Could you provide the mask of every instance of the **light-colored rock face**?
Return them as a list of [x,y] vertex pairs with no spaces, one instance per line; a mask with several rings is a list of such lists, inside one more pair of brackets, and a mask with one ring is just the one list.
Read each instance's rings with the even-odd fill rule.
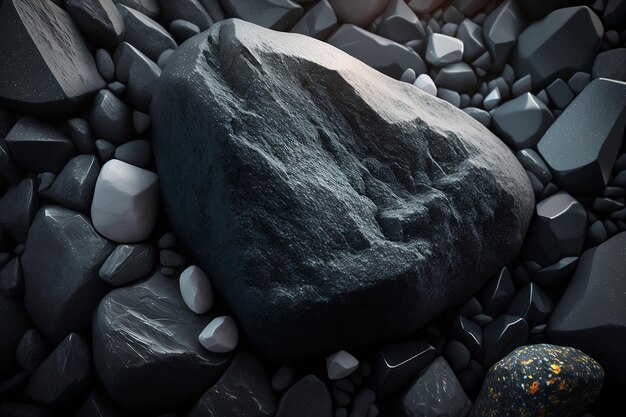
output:
[[274,32],[237,20],[228,20],[189,40],[171,57],[176,64],[166,66],[152,105],[154,147],[166,208],[179,237],[205,271],[211,271],[212,282],[237,317],[239,325],[258,349],[280,361],[349,347],[412,332],[445,309],[462,301],[517,254],[535,203],[526,174],[508,148],[488,130],[461,111],[411,85],[387,77],[333,47],[299,35]]

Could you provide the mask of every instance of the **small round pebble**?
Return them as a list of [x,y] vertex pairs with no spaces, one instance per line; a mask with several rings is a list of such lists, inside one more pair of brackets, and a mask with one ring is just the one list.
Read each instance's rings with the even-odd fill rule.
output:
[[184,270],[180,275],[179,284],[182,297],[186,305],[196,314],[204,314],[213,306],[213,292],[210,280],[206,274],[199,267],[192,265]]
[[229,316],[221,316],[212,320],[200,334],[198,338],[200,344],[209,351],[217,353],[226,353],[235,349],[238,342],[238,332],[236,324],[233,318]]
[[332,380],[338,380],[350,376],[359,367],[359,361],[349,353],[343,350],[341,350],[329,356],[326,361],[328,378]]

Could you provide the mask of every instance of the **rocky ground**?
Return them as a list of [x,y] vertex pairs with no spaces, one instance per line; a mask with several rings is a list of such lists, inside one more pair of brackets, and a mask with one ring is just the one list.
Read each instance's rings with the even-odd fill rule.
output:
[[626,123],[626,1],[504,0],[0,0],[0,401],[0,416],[276,416],[281,417],[470,416],[622,416],[626,383],[626,154],[623,142]]

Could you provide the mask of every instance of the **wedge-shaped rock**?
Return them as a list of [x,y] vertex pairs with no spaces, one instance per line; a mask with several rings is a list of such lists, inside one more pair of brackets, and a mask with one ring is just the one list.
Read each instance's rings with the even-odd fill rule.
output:
[[181,297],[176,281],[157,273],[149,279],[138,284],[113,290],[101,302],[94,317],[93,326],[93,349],[96,371],[114,402],[130,411],[136,410],[145,411],[156,410],[198,398],[221,376],[229,361],[229,355],[210,353],[198,343],[198,335],[211,318],[197,315],[188,309]]
[[262,352],[282,361],[315,353],[326,353],[414,331],[438,313],[465,300],[517,253],[535,204],[525,172],[503,143],[471,117],[409,84],[388,78],[340,51],[314,39],[292,34],[273,32],[236,19],[218,23],[212,30],[185,43],[173,55],[176,65],[166,66],[153,103],[153,139],[166,207],[177,234],[205,271],[210,271],[213,285],[234,311],[242,330]]
[[622,341],[626,340],[626,282],[623,278],[623,272],[626,267],[626,232],[622,232],[595,248],[589,250],[581,257],[571,282],[552,315],[548,324],[548,338],[551,342],[575,347],[586,352],[599,362],[609,374],[626,383],[626,368]]
[[583,6],[556,10],[543,19],[529,26],[519,37],[517,47],[512,58],[515,73],[520,75],[527,74],[531,75],[534,88],[538,90],[545,87],[557,78],[567,79],[577,72],[582,71],[590,72],[595,57],[601,42],[604,30],[601,21],[590,8]]
[[156,62],[162,52],[168,49],[176,49],[177,43],[167,31],[158,23],[141,13],[133,9],[123,5],[118,5],[117,8],[124,21],[125,27],[125,41],[136,47],[152,60]]
[[604,79],[596,79],[585,88],[550,127],[538,144],[539,152],[552,171],[557,185],[573,194],[601,194],[604,190],[621,146],[626,124],[626,83]]
[[389,0],[329,0],[332,6],[340,20],[346,23],[353,24],[362,27],[366,27],[382,13],[389,2]]
[[303,16],[303,7],[296,2],[291,0],[223,0],[223,5],[230,15],[234,17],[240,18],[267,28],[278,30],[288,30]]
[[82,31],[92,40],[100,46],[107,48],[114,49],[123,40],[125,27],[124,22],[112,0],[67,0],[66,5],[67,11]]
[[408,6],[404,0],[392,0],[381,17],[381,21],[378,27],[377,32],[379,35],[397,42],[405,43],[409,41],[418,39],[423,40],[426,38],[426,32],[421,22],[416,15]]
[[426,73],[426,67],[421,57],[410,48],[369,32],[354,25],[348,24],[344,24],[332,35],[328,38],[327,42],[332,45],[372,67],[389,76],[398,79],[409,68],[413,69],[416,74]]
[[59,114],[78,109],[94,93],[104,86],[105,82],[99,74],[92,55],[86,47],[76,26],[67,12],[48,0],[6,0],[0,6],[0,38],[2,42],[0,50],[0,104],[26,113]]
[[29,231],[24,254],[21,258],[25,283],[25,305],[37,328],[49,338],[58,342],[71,332],[78,332],[88,329],[92,314],[108,288],[107,284],[97,276],[99,268],[115,247],[96,232],[87,217],[77,212],[56,206],[46,206],[38,212]]
[[485,19],[483,35],[486,45],[491,55],[493,67],[501,69],[507,61],[518,40],[519,35],[523,29],[523,22],[519,8],[514,0],[505,0]]
[[321,0],[304,15],[291,30],[293,33],[299,33],[319,39],[323,40],[337,27],[337,17],[328,0]]

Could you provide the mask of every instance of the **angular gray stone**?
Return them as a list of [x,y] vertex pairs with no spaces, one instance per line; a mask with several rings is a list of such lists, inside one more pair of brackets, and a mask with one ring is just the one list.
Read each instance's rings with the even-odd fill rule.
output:
[[480,299],[484,313],[493,317],[499,315],[509,302],[515,293],[515,289],[509,270],[505,267],[503,267],[498,274],[491,279],[482,289]]
[[489,2],[489,0],[454,0],[453,5],[462,13],[466,16],[472,16],[484,8]]
[[6,0],[0,6],[0,38],[3,42],[0,51],[0,105],[26,113],[44,114],[48,116],[71,112],[82,108],[96,91],[104,87],[105,83],[98,73],[93,57],[85,45],[75,24],[68,13],[48,0]]
[[230,416],[263,417],[273,417],[276,408],[274,394],[267,376],[260,362],[253,356],[247,353],[241,353],[235,357],[218,382],[201,396],[188,417],[223,417]]
[[225,10],[233,17],[239,18],[266,28],[282,31],[288,31],[294,26],[303,15],[303,8],[297,3],[291,0],[222,0],[222,4]]
[[77,212],[56,206],[44,206],[37,214],[29,231],[24,253],[21,258],[25,282],[25,306],[38,329],[50,339],[58,342],[71,332],[82,331],[89,328],[92,314],[108,287],[97,275],[99,268],[114,247],[97,233],[86,216]]
[[85,212],[90,208],[96,182],[100,169],[100,164],[94,155],[78,155],[70,160],[56,178],[51,186],[43,195],[53,203],[61,205],[67,208]]
[[27,234],[33,218],[38,208],[38,196],[34,180],[26,177],[15,186],[9,188],[0,198],[0,229],[16,241],[22,243],[26,241]]
[[109,53],[106,49],[98,49],[95,54],[96,64],[99,72],[102,77],[108,82],[113,82],[115,79],[115,65],[113,59]]
[[585,88],[550,127],[538,144],[538,151],[552,171],[556,184],[561,188],[569,191],[574,194],[601,194],[604,190],[622,142],[626,120],[626,83],[604,79],[595,79]]
[[113,286],[121,286],[137,280],[145,276],[151,272],[156,261],[156,251],[154,247],[146,244],[141,244],[131,245],[123,244],[116,247],[103,264],[98,273],[101,278]]
[[1,292],[8,297],[15,299],[20,299],[23,297],[24,289],[24,281],[19,258],[15,257],[5,264],[0,271],[0,292]]
[[[483,35],[487,48],[491,55],[494,69],[502,69],[507,61],[513,49],[518,41],[518,38],[523,29],[523,20],[517,3],[513,0],[505,0],[492,12],[487,17],[484,24]],[[524,74],[527,72],[521,71],[515,70],[519,74]]]
[[[191,22],[181,19],[173,20],[168,27],[171,34],[179,43],[181,43],[197,34],[201,31],[199,27],[195,24]],[[158,57],[157,60],[158,63]]]
[[0,293],[0,317],[3,317],[0,321],[0,333],[3,337],[0,337],[0,378],[3,380],[5,376],[13,375],[13,371],[17,370],[18,364],[15,353],[18,345],[25,332],[28,330],[31,325],[28,315],[21,300],[16,300],[5,296],[4,294]]
[[152,153],[152,148],[149,141],[138,139],[126,143],[116,148],[115,153],[115,158],[132,165],[142,168],[146,168],[152,161],[153,156]]
[[409,389],[400,398],[400,405],[399,416],[406,417],[416,417],[463,416],[467,414],[471,408],[472,404],[450,367],[443,357],[439,357],[423,371]]
[[593,64],[592,71],[592,76],[594,79],[599,78],[606,78],[626,82],[626,48],[618,48],[602,52],[597,55]]
[[170,34],[158,23],[141,13],[124,5],[118,5],[117,7],[124,21],[125,27],[125,31],[124,40],[137,48],[153,61],[156,61],[162,52],[168,49],[175,49],[177,44]]
[[[199,0],[178,0],[174,1],[170,0],[156,0],[160,10],[161,17],[168,23],[178,19],[183,19],[195,24],[203,31],[209,28],[214,22],[207,10],[202,5]],[[150,16],[155,20],[156,16]],[[136,8],[129,4],[130,7]]]
[[23,169],[34,172],[60,172],[67,162],[77,152],[70,139],[51,125],[29,116],[22,116],[6,136],[5,140],[14,162]]
[[107,89],[103,89],[98,93],[93,102],[90,118],[90,125],[95,136],[99,139],[104,139],[117,145],[119,145],[129,140],[132,130],[131,112],[124,102]]
[[138,56],[130,67],[128,74],[128,84],[127,95],[128,101],[133,108],[147,114],[150,109],[150,105],[154,91],[155,86],[161,74],[161,70],[159,66],[145,56],[141,57]]
[[24,333],[24,334],[17,346],[15,354],[19,364],[23,369],[32,374],[45,360],[48,356],[49,352],[46,339],[37,329],[30,329]]
[[499,316],[484,329],[484,357],[483,364],[486,369],[518,347],[526,344],[529,334],[529,326],[527,322],[524,318],[513,315],[504,314]]
[[71,333],[63,339],[50,355],[37,369],[31,377],[24,393],[25,398],[39,404],[49,406],[59,406],[66,405],[86,391],[91,375],[91,352],[87,343],[81,336],[75,333]]
[[393,78],[398,79],[409,68],[413,69],[416,74],[426,73],[426,67],[420,56],[410,48],[369,32],[357,26],[349,24],[344,24],[327,39],[327,43],[360,60],[371,67]]
[[529,92],[497,107],[490,112],[492,118],[494,130],[507,144],[516,150],[527,148],[535,147],[538,142],[554,121],[554,117],[548,107],[542,102]]
[[103,139],[99,139],[95,141],[96,152],[101,162],[106,162],[113,158],[115,150],[115,146],[109,142]]
[[552,301],[542,288],[531,282],[518,291],[510,302],[506,310],[506,314],[513,316],[521,317],[527,321],[529,327],[533,327],[541,324],[545,324],[554,308]]
[[529,171],[536,175],[539,180],[544,184],[546,184],[550,182],[552,178],[552,174],[541,157],[537,152],[532,149],[523,149],[518,151],[516,155],[518,159],[524,168]]
[[112,290],[101,302],[93,319],[93,352],[96,371],[114,402],[128,411],[153,411],[199,398],[221,375],[228,365],[229,355],[208,352],[198,343],[198,335],[212,316],[200,316],[189,310],[182,300],[176,281],[157,273],[150,278],[135,285]]
[[219,0],[199,0],[211,17],[214,22],[218,22],[226,19]]
[[462,110],[465,112],[476,120],[484,126],[488,128],[491,126],[492,120],[490,113],[482,109],[474,107],[467,107]]
[[498,106],[499,105],[502,98],[501,92],[499,88],[497,87],[496,87],[488,93],[486,96],[483,101],[483,106],[485,110],[491,110]]
[[462,343],[469,349],[475,359],[481,360],[483,356],[483,350],[484,346],[483,341],[483,331],[480,326],[464,316],[458,315],[452,326],[451,336]]
[[332,400],[331,395],[326,385],[313,375],[307,375],[288,390],[281,399],[274,417],[332,417],[333,413],[332,408]]
[[455,91],[449,89],[443,88],[437,88],[437,97],[451,104],[455,107],[460,107],[461,101],[461,97],[459,93]]
[[[533,273],[533,281],[546,288],[558,286],[566,280],[571,277],[576,267],[579,257],[565,257],[554,264],[543,268]],[[587,232],[588,240],[591,236],[593,242],[593,233],[598,225],[600,228],[600,232],[604,235],[594,243],[597,244],[601,243],[607,238],[605,229],[601,221],[595,221]]]
[[517,97],[532,91],[532,77],[529,73],[513,83],[511,90],[514,97]]
[[299,33],[322,40],[327,38],[337,26],[337,17],[333,9],[328,0],[321,0],[314,6],[295,24],[291,30],[294,33]]
[[462,60],[464,52],[464,44],[461,40],[448,36],[436,33],[429,36],[426,54],[426,60],[431,64],[437,66],[443,66],[459,62]]
[[407,3],[411,9],[417,13],[430,13],[448,0],[411,0]]
[[80,118],[72,118],[67,121],[67,129],[70,137],[80,153],[93,153],[94,149],[94,142],[88,122],[84,119]]
[[626,340],[626,283],[623,278],[626,267],[626,232],[622,232],[596,247],[585,252],[581,257],[573,277],[549,320],[547,334],[549,342],[575,347],[586,352],[599,362],[610,375],[622,382],[626,382],[626,365],[623,359],[623,346],[621,341]]
[[410,342],[391,344],[384,346],[377,352],[373,365],[373,372],[372,381],[373,387],[379,399],[384,400],[404,387],[427,365],[432,362],[436,354],[435,348],[427,342],[421,341]]
[[380,21],[376,33],[381,36],[400,43],[405,43],[409,41],[417,39],[426,40],[426,32],[420,20],[416,15],[403,0],[391,0],[384,12],[380,17]]
[[[159,6],[159,0],[113,0],[114,3],[118,4],[122,4],[132,8],[140,12],[153,19],[157,18],[161,14],[161,10]],[[177,1],[175,2],[168,2],[171,3],[181,3],[181,1]],[[165,9],[163,13],[165,16]]]
[[329,0],[340,21],[365,28],[382,14],[390,0]]
[[447,65],[440,70],[434,80],[437,86],[453,90],[459,92],[466,92],[471,90],[476,86],[477,80],[476,75],[470,66],[462,61],[458,63]]
[[112,0],[67,0],[65,3],[67,11],[81,31],[94,42],[103,48],[114,49],[123,39],[125,32],[124,22]]
[[471,20],[466,19],[459,25],[456,36],[464,43],[463,59],[467,62],[471,62],[483,54],[486,50],[483,40],[483,32],[482,28]]
[[587,214],[585,208],[567,192],[561,191],[539,202],[536,207],[536,215],[531,223],[525,243],[527,257],[543,266],[549,266],[566,256],[576,256],[581,253],[586,232]]
[[[205,271],[211,271],[213,284],[238,317],[241,328],[259,350],[282,361],[315,353],[325,353],[412,332],[447,307],[460,303],[517,253],[534,204],[526,173],[503,143],[470,117],[410,85],[385,77],[345,54],[314,39],[287,33],[272,32],[237,19],[216,24],[213,29],[178,48],[173,57],[179,64],[166,68],[153,104],[153,142],[166,208],[175,231]],[[257,84],[255,91],[228,87],[245,81]],[[259,118],[238,106],[241,100],[253,104]],[[242,61],[242,50],[259,62],[252,68]],[[280,120],[284,136],[262,120]],[[246,282],[251,273],[256,277],[254,289]],[[198,196],[197,204],[187,204],[192,196]],[[301,110],[286,112],[286,106]],[[462,214],[472,212],[471,220]],[[233,265],[246,265],[245,271]]]
[[532,76],[533,86],[535,90],[545,87],[557,78],[567,79],[578,71],[590,72],[593,61],[602,40],[603,28],[601,21],[592,10],[585,6],[558,9],[543,19],[529,26],[519,37],[517,47],[512,57],[512,64],[517,74],[528,74]]
[[546,91],[549,97],[552,104],[558,109],[564,110],[571,102],[574,98],[574,94],[568,86],[563,80],[559,78],[554,81],[546,87]]
[[[578,94],[583,91],[586,86],[590,83],[591,79],[591,74],[583,72],[576,72],[568,81],[568,85],[572,91],[576,94]],[[605,78],[613,78],[611,77],[602,77]],[[626,81],[625,79],[621,81]]]

